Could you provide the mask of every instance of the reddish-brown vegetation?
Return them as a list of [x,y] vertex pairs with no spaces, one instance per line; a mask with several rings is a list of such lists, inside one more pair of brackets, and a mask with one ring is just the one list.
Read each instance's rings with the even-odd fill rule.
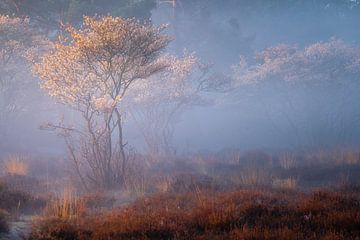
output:
[[194,191],[196,192],[177,194],[163,194],[141,199],[128,206],[120,208],[95,216],[90,215],[68,220],[64,220],[53,218],[45,218],[38,221],[33,230],[30,239],[44,240],[51,239],[94,239],[98,240],[107,239],[359,239],[360,233],[360,195],[356,193],[329,191],[319,191],[309,194],[292,192],[261,190],[240,190],[232,192],[221,193]]

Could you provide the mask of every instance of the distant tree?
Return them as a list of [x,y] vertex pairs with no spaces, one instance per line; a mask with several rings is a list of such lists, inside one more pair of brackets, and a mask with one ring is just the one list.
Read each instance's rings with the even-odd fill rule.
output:
[[3,14],[13,15],[19,17],[29,17],[37,25],[48,31],[57,30],[64,24],[80,25],[82,21],[83,16],[107,15],[127,17],[135,17],[139,19],[143,19],[148,20],[151,15],[151,11],[156,5],[155,0],[73,0],[59,0],[55,1],[51,0],[29,0],[25,1],[21,0],[4,0],[0,2],[0,13]]
[[281,80],[296,84],[303,83],[334,82],[341,82],[344,84],[350,80],[357,79],[359,59],[358,59],[360,51],[359,48],[349,45],[339,40],[333,39],[328,42],[319,42],[301,49],[295,46],[291,46],[283,44],[268,48],[256,55],[256,64],[248,65],[245,59],[241,59],[239,65],[235,67],[235,76],[239,84],[250,84],[259,81],[264,81],[269,78]]
[[[243,88],[248,87],[248,89],[256,87],[258,91],[253,95],[258,99],[267,98],[262,102],[269,108],[268,113],[276,111],[275,100],[279,100],[278,111],[289,125],[293,133],[292,137],[298,140],[298,144],[319,145],[323,143],[338,144],[350,141],[353,134],[358,130],[360,113],[354,106],[359,99],[358,94],[360,87],[360,48],[345,43],[339,40],[333,39],[327,42],[320,42],[301,48],[295,46],[283,45],[267,48],[256,56],[255,61],[249,63],[243,57],[238,65],[234,67],[234,78],[237,86]],[[277,129],[288,132],[284,125],[277,125]],[[275,117],[271,114],[267,114],[270,118]]]
[[200,105],[208,103],[204,95],[209,92],[225,91],[229,80],[214,73],[211,64],[202,64],[195,54],[186,54],[182,59],[171,56],[166,56],[164,60],[170,65],[162,72],[152,76],[148,81],[136,82],[124,101],[130,110],[131,116],[136,123],[143,135],[149,155],[155,160],[173,155],[175,151],[172,142],[176,123],[183,111],[196,105]]
[[167,45],[170,39],[160,32],[164,29],[140,24],[137,20],[110,16],[98,19],[90,17],[85,17],[83,26],[78,30],[72,27],[67,28],[69,38],[56,43],[54,50],[44,55],[41,61],[34,65],[34,70],[42,80],[41,85],[51,96],[79,113],[84,121],[78,126],[68,126],[62,123],[56,125],[50,124],[44,127],[60,130],[66,141],[71,158],[75,164],[77,173],[85,186],[88,179],[96,187],[111,187],[117,184],[125,184],[126,178],[126,161],[125,144],[123,136],[122,113],[120,109],[124,96],[136,81],[147,81],[147,78],[164,69],[166,65],[160,58],[162,51]]
[[25,99],[26,92],[31,86],[35,85],[36,81],[32,81],[31,75],[26,64],[26,55],[29,54],[40,41],[40,36],[31,27],[28,19],[23,19],[0,15],[0,135],[3,140],[4,138],[5,130],[10,128],[12,126],[9,121],[14,119],[20,112],[26,108]]
[[181,5],[184,8],[195,13],[201,13],[201,10],[213,8],[214,10],[233,9],[239,10],[241,13],[247,12],[251,14],[255,11],[267,14],[277,10],[286,9],[290,11],[296,11],[305,7],[312,11],[326,12],[330,10],[333,10],[338,12],[342,11],[342,13],[348,14],[352,12],[360,11],[360,1],[356,0],[323,0],[313,1],[291,0],[272,1],[262,0],[227,0],[223,1],[211,0],[177,0]]
[[[178,0],[172,1],[160,0],[158,3],[159,15],[163,18],[162,21],[170,22],[170,28],[171,32],[174,36],[175,40],[172,45],[172,50],[179,56],[184,48],[194,51],[206,61],[215,63],[214,68],[223,67],[235,63],[239,54],[247,54],[251,49],[251,44],[254,39],[253,35],[246,35],[240,27],[238,19],[231,16],[222,16],[221,8],[214,4],[215,1],[190,1]],[[217,5],[229,5],[228,1],[222,1]]]
[[[176,37],[173,43],[174,49],[179,54],[184,47],[195,52],[204,59],[216,63],[216,67],[221,66],[225,68],[236,63],[239,55],[251,56],[254,52],[279,42],[298,43],[307,45],[317,41],[323,37],[339,36],[356,41],[359,37],[357,32],[350,30],[356,28],[356,23],[360,21],[360,6],[359,1],[341,0],[319,0],[315,1],[289,0],[270,1],[266,0],[178,0],[174,1],[160,0],[158,6],[160,13],[156,12],[155,17],[171,23],[172,34]],[[280,34],[285,32],[288,34]]]

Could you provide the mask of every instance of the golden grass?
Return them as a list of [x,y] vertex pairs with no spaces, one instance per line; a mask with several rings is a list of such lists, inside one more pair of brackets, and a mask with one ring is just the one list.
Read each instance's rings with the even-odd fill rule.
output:
[[272,186],[277,188],[286,189],[296,189],[298,180],[293,177],[289,177],[289,178],[282,179],[278,178],[275,178],[272,183]]
[[259,186],[268,185],[270,182],[270,176],[269,172],[264,169],[258,168],[248,168],[240,172],[240,174],[238,176],[238,181],[241,185],[246,186]]
[[279,163],[282,168],[288,170],[296,167],[296,158],[294,154],[290,153],[285,153],[280,156]]
[[74,189],[68,187],[68,188],[65,189],[61,195],[51,201],[50,202],[46,208],[43,214],[47,217],[54,217],[60,219],[66,220],[75,219],[82,215],[85,211],[86,207],[84,201],[81,200]]
[[27,157],[20,155],[11,155],[5,159],[4,166],[4,170],[6,174],[15,175],[27,175],[29,171],[29,166],[27,162],[26,164]]

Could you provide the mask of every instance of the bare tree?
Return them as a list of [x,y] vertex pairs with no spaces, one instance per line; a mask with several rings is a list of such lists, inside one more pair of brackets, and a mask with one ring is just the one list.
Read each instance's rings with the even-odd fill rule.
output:
[[84,25],[78,30],[70,26],[67,30],[69,36],[56,43],[54,50],[43,56],[40,62],[34,64],[34,71],[42,79],[42,88],[46,90],[50,96],[67,105],[80,114],[83,120],[81,126],[70,126],[63,123],[55,125],[47,125],[48,128],[59,129],[65,138],[71,158],[75,164],[77,172],[84,185],[90,180],[91,184],[100,187],[111,187],[117,184],[125,184],[126,158],[122,121],[123,113],[119,108],[126,93],[136,81],[144,81],[152,75],[164,69],[166,65],[160,58],[162,51],[169,42],[168,37],[162,34],[163,27],[154,27],[150,25],[143,25],[134,19],[126,19],[108,16],[99,19],[88,17],[84,17]]
[[162,72],[151,77],[149,81],[136,83],[128,95],[125,101],[129,107],[132,119],[136,122],[144,138],[148,153],[153,160],[159,160],[165,157],[169,157],[175,153],[175,149],[172,142],[176,123],[179,119],[180,115],[187,109],[193,106],[211,103],[210,98],[206,98],[206,93],[211,92],[217,92],[226,90],[229,79],[213,72],[212,65],[208,64],[204,64],[193,54],[187,54],[182,58],[177,58],[173,56],[166,56],[164,60],[170,65]]

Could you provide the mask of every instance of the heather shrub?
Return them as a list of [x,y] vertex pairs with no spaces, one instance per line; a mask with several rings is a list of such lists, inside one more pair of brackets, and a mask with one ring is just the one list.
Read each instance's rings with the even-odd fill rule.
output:
[[110,195],[105,192],[97,192],[93,193],[87,194],[81,197],[81,202],[82,200],[84,204],[87,209],[96,210],[105,209],[103,208],[107,209],[111,208],[114,204],[116,200],[113,196]]
[[[110,239],[261,239],[358,239],[360,232],[360,196],[355,194],[326,191],[315,192],[310,194],[272,190],[240,190],[232,192],[216,192],[196,191],[179,194],[175,193],[159,194],[137,200],[132,204],[97,215],[88,215],[78,219],[73,219],[66,221],[52,218],[43,220],[35,226],[30,239],[71,239],[92,239],[97,240]],[[47,238],[43,236],[52,236],[52,238]]]

